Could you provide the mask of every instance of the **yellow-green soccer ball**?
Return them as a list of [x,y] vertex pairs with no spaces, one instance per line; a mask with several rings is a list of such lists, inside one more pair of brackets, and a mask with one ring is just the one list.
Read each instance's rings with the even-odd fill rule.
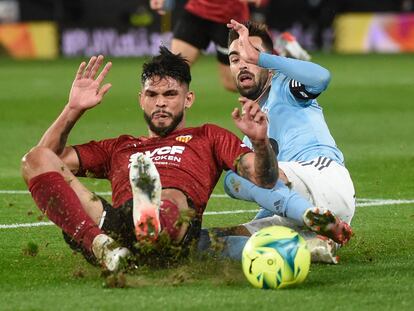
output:
[[305,280],[309,270],[311,256],[305,240],[294,230],[286,227],[278,226],[272,226],[260,230],[251,236],[243,249],[242,258],[242,265],[243,271],[247,279],[254,287],[267,289],[270,288],[280,288],[301,283]]

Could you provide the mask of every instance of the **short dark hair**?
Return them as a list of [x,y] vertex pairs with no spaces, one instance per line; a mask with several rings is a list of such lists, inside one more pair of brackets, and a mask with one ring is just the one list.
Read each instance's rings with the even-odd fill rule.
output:
[[189,86],[191,81],[191,77],[190,68],[188,61],[180,54],[176,54],[172,53],[169,49],[164,46],[160,46],[159,55],[155,56],[148,62],[144,63],[142,72],[141,77],[141,83],[144,84],[146,80],[150,79],[154,77],[158,77],[163,78],[170,77],[179,82],[187,84]]
[[[266,51],[271,52],[273,51],[273,43],[271,35],[266,25],[264,24],[259,23],[251,21],[246,21],[248,22],[243,23],[247,28],[249,32],[249,36],[256,36],[261,38],[263,43],[263,45]],[[230,46],[233,41],[239,38],[238,34],[235,30],[231,29],[230,28],[228,39],[228,46]]]

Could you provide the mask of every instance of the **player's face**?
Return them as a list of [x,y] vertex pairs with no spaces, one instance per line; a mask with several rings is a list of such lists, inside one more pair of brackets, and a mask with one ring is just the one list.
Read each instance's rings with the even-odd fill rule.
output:
[[[229,47],[229,53],[230,69],[234,80],[240,94],[250,99],[255,100],[262,94],[266,87],[266,83],[269,77],[269,70],[260,67],[252,64],[246,63],[240,56],[239,39],[233,41]],[[255,36],[249,37],[249,39],[253,46],[259,51],[265,52],[265,50],[262,44],[262,38]]]
[[141,107],[144,111],[144,117],[149,127],[151,133],[161,137],[166,136],[173,131],[184,127],[185,123],[185,109],[191,107],[194,100],[194,94],[188,90],[188,86],[170,77],[161,78],[156,77],[145,80],[140,96],[140,103]]

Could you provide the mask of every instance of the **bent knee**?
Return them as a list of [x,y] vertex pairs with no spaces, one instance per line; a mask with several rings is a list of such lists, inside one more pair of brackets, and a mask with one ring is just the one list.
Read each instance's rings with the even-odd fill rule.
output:
[[49,171],[55,170],[58,157],[50,148],[36,146],[23,156],[21,160],[21,173],[23,178],[27,183],[31,178],[44,172]]
[[35,166],[42,165],[43,162],[46,162],[49,157],[54,155],[57,156],[48,148],[35,146],[37,147],[32,148],[29,152],[24,155],[21,162],[22,167],[24,167],[31,166],[31,167]]

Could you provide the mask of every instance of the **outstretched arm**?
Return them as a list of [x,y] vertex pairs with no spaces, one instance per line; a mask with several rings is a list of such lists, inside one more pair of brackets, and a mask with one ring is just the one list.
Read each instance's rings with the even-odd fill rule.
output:
[[[46,131],[39,142],[37,146],[46,147],[50,149],[63,159],[65,157],[76,162],[78,157],[73,157],[74,152],[71,147],[65,147],[68,136],[72,128],[85,111],[98,105],[111,86],[109,83],[101,86],[104,79],[108,73],[112,65],[110,62],[106,64],[101,73],[96,77],[97,73],[103,62],[103,56],[101,56],[91,58],[87,66],[85,62],[81,63],[77,72],[70,91],[68,102],[61,113],[52,125]],[[76,163],[67,163],[70,168],[77,169]]]
[[236,125],[250,140],[254,149],[254,153],[245,154],[238,163],[237,168],[238,174],[250,180],[260,187],[268,188],[272,188],[275,184],[278,178],[278,167],[276,157],[272,148],[271,147],[267,134],[267,117],[265,113],[260,110],[260,106],[256,103],[244,98],[239,99],[243,104],[242,114],[238,108],[235,108],[232,114],[233,119]]
[[306,86],[308,91],[314,94],[318,94],[326,89],[330,81],[330,73],[328,70],[321,66],[312,62],[283,57],[267,53],[259,52],[251,43],[249,39],[249,32],[246,26],[232,19],[228,25],[227,23],[228,28],[234,29],[239,35],[239,45],[240,57],[245,61],[252,64],[258,65],[261,67],[275,70],[294,80],[295,80]]
[[273,69],[283,74],[291,79],[295,80],[306,86],[308,91],[314,94],[318,94],[325,90],[328,86],[331,78],[330,73],[327,69],[313,62],[278,56],[266,53],[260,53],[258,61],[258,66],[269,69]]

